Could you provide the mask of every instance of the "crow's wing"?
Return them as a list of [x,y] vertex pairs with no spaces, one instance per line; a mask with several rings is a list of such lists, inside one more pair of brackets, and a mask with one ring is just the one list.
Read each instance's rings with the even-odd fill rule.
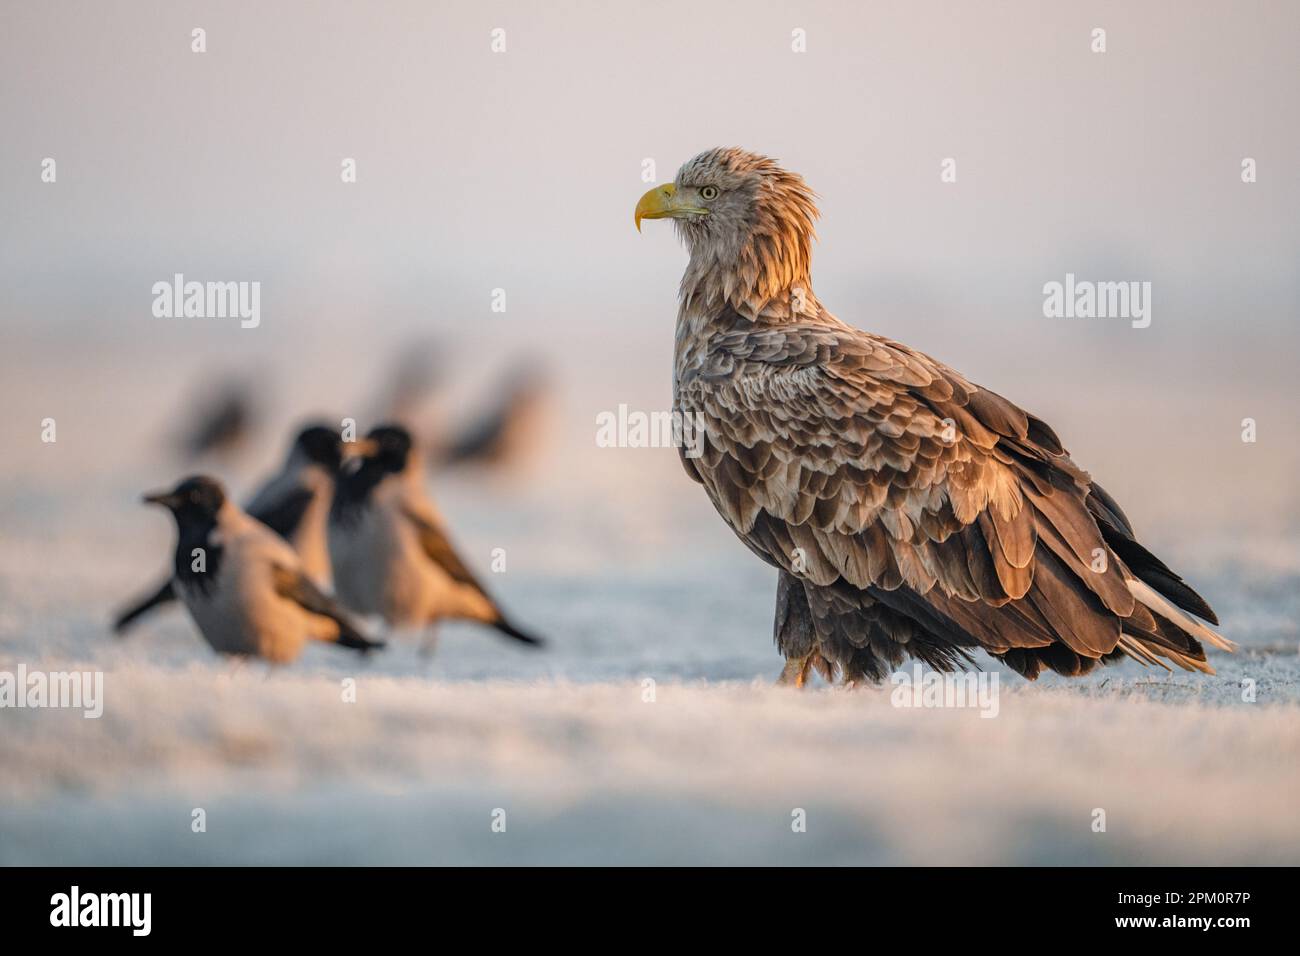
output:
[[275,591],[282,597],[296,603],[306,611],[333,620],[338,626],[337,635],[334,639],[338,644],[364,653],[384,646],[383,642],[370,639],[360,632],[347,613],[335,600],[324,593],[298,569],[276,564],[272,568]]
[[440,524],[434,516],[412,505],[403,508],[403,514],[416,531],[422,549],[426,556],[456,582],[476,590],[490,605],[495,618],[486,622],[506,636],[526,644],[540,646],[545,643],[543,639],[517,628],[504,614],[497,603],[463,562]]

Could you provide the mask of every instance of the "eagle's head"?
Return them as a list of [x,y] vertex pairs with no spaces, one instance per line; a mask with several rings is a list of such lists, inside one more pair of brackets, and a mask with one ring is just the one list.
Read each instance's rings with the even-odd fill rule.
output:
[[683,298],[727,303],[752,313],[808,284],[815,221],[819,214],[811,191],[801,176],[783,169],[772,159],[734,147],[709,149],[682,165],[674,181],[650,189],[638,202],[634,217],[638,230],[643,219],[672,218],[689,251],[692,259],[683,280]]

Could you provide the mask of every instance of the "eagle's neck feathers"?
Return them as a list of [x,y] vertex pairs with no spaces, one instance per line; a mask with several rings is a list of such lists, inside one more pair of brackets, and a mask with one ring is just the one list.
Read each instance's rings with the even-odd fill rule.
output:
[[680,298],[684,309],[691,312],[717,312],[730,308],[754,320],[790,318],[800,314],[816,314],[815,299],[810,278],[812,234],[811,224],[759,213],[759,222],[741,242],[703,238],[691,244],[691,256],[680,286]]
[[678,371],[701,362],[715,336],[735,331],[737,325],[760,326],[835,321],[821,305],[814,292],[810,276],[814,208],[797,207],[783,211],[760,207],[755,216],[756,222],[742,241],[732,244],[703,235],[687,236],[691,256],[680,285],[676,348]]

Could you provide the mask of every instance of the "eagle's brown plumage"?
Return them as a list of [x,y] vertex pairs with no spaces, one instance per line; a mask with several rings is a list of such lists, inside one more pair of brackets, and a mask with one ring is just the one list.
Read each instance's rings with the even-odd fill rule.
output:
[[1073,461],[1048,425],[925,354],[840,322],[815,300],[808,275],[816,205],[801,178],[754,154],[725,148],[702,154],[684,165],[674,184],[644,197],[637,218],[675,218],[692,254],[682,285],[675,358],[675,406],[704,424],[703,454],[682,461],[742,542],[780,571],[775,634],[791,675],[800,684],[810,668],[849,680],[879,680],[910,655],[945,670],[961,665],[980,647],[1031,679],[1044,668],[1075,676],[1119,655],[1209,672],[1201,640],[1229,650],[1233,646],[1198,619],[1218,623],[1207,603],[1142,545],[1119,506]]

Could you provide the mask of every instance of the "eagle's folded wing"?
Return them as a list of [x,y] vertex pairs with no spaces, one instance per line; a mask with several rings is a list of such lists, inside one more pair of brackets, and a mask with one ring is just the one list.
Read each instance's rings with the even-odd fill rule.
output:
[[869,596],[863,608],[880,607],[925,629],[931,639],[981,646],[1026,673],[1036,674],[1042,663],[1068,673],[1082,672],[1103,656],[1124,652],[1148,661],[1153,653],[1188,668],[1208,670],[1197,636],[1219,644],[1223,639],[1180,609],[1214,620],[1206,603],[1138,543],[1118,506],[1070,459],[1050,427],[994,393],[974,386],[948,367],[894,342],[846,327],[795,324],[778,327],[742,326],[713,342],[708,362],[678,382],[679,411],[700,416],[705,437],[699,459],[682,459],[732,528],[757,554],[816,589]]

